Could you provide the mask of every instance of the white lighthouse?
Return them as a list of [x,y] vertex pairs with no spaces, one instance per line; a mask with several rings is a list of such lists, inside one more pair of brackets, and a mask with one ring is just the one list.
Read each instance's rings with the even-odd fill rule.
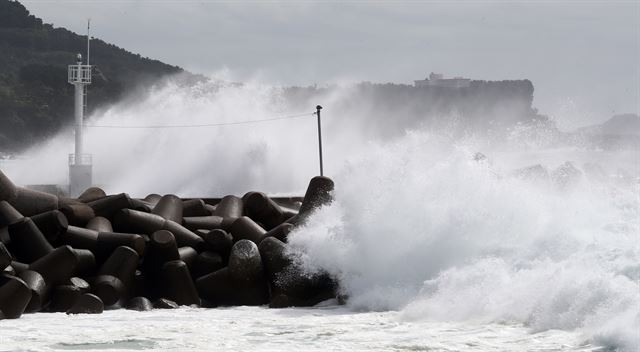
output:
[[90,154],[84,154],[83,147],[83,119],[86,106],[86,100],[87,86],[91,84],[92,72],[92,67],[89,63],[89,35],[87,35],[87,62],[83,65],[82,54],[77,54],[77,65],[68,65],[68,83],[74,85],[75,89],[75,154],[69,154],[69,192],[70,196],[77,196],[84,190],[92,185],[92,158]]

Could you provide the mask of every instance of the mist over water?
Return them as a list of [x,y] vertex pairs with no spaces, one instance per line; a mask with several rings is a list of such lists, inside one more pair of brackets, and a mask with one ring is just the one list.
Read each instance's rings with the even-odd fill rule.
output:
[[[640,345],[640,210],[637,151],[601,151],[573,146],[549,147],[544,133],[528,133],[526,126],[515,128],[503,139],[491,134],[462,131],[455,116],[443,116],[438,127],[413,124],[404,132],[388,133],[383,126],[395,123],[368,118],[369,106],[340,111],[331,108],[349,101],[350,87],[336,89],[321,96],[321,100],[305,108],[289,105],[280,88],[259,84],[229,85],[208,82],[189,87],[165,81],[149,92],[91,115],[86,124],[96,126],[186,125],[237,122],[306,113],[304,117],[250,124],[193,128],[149,129],[87,127],[85,151],[94,155],[94,182],[111,193],[126,192],[136,197],[152,193],[173,193],[183,196],[211,197],[260,190],[275,194],[302,194],[309,179],[318,173],[315,104],[323,105],[325,173],[336,181],[335,202],[318,210],[306,225],[291,235],[291,252],[310,273],[323,270],[337,276],[352,308],[366,310],[398,310],[402,320],[467,321],[482,323],[517,322],[537,332],[549,329],[576,330],[588,341],[633,351]],[[25,162],[6,165],[7,174],[20,184],[67,183],[67,154],[73,152],[73,135],[69,131],[24,153]],[[542,167],[528,172],[514,172],[519,168],[538,164]]]
[[[273,193],[303,193],[307,180],[318,172],[316,120],[312,114],[315,110],[315,104],[300,111],[285,110],[278,89],[271,86],[247,84],[242,86],[207,82],[193,86],[183,86],[170,81],[160,83],[149,92],[98,112],[87,118],[85,133],[85,151],[93,155],[94,182],[109,192],[127,192],[134,196],[143,196],[149,193],[175,193],[184,196],[212,197],[245,192],[252,189],[263,189]],[[8,174],[22,184],[39,184],[44,183],[67,184],[67,153],[73,153],[73,134],[71,130],[23,154],[25,161],[8,165]],[[136,126],[150,126],[219,124],[268,119],[302,113],[307,116],[266,122],[235,125],[187,128],[121,128]],[[328,170],[338,163],[330,154],[339,155],[330,144],[326,148]],[[327,118],[324,122],[327,135],[332,131],[332,118]],[[90,126],[118,126],[119,128],[94,127]]]

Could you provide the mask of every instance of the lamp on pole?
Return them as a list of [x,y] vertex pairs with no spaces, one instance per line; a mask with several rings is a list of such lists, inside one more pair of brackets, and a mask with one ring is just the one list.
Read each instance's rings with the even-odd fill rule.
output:
[[319,158],[320,172],[320,176],[323,176],[323,161],[322,144],[321,123],[321,112],[322,106],[318,105],[316,107],[316,111],[318,127],[318,131],[319,153]]

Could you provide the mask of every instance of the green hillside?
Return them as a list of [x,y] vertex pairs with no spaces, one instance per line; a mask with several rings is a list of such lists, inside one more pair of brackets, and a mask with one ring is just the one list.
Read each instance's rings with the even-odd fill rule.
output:
[[[9,152],[17,150],[55,133],[63,126],[73,123],[73,86],[67,83],[67,65],[74,63],[77,53],[86,53],[86,35],[82,36],[62,28],[57,28],[30,14],[24,6],[16,1],[0,0],[0,152]],[[181,68],[143,57],[98,39],[91,41],[91,63],[96,65],[93,82],[89,91],[89,112],[99,107],[116,101],[136,86],[150,79],[156,79],[164,75],[184,72]]]

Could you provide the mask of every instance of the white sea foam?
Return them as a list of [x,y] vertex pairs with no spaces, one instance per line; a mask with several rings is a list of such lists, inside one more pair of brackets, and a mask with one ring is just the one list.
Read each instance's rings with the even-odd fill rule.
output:
[[163,351],[434,351],[438,352],[469,351],[597,351],[597,346],[582,343],[576,333],[557,330],[529,333],[526,327],[516,324],[485,324],[417,322],[402,321],[395,312],[370,312],[360,313],[336,306],[321,308],[270,309],[263,307],[240,307],[225,309],[201,309],[183,308],[176,310],[158,310],[143,312],[121,310],[104,312],[100,315],[85,315],[67,316],[62,313],[40,313],[27,315],[18,320],[0,320],[0,351]]
[[395,143],[376,146],[343,169],[336,177],[335,202],[316,212],[307,225],[290,236],[293,252],[309,271],[326,270],[338,277],[351,306],[361,309],[401,310],[403,319],[437,321],[519,322],[536,331],[551,329],[577,330],[588,340],[629,351],[636,351],[640,343],[640,288],[639,284],[640,260],[638,182],[634,181],[623,185],[610,181],[595,181],[577,174],[570,181],[560,173],[543,183],[510,176],[510,169],[497,169],[487,162],[474,160],[472,150],[463,143],[423,133],[414,133]]

